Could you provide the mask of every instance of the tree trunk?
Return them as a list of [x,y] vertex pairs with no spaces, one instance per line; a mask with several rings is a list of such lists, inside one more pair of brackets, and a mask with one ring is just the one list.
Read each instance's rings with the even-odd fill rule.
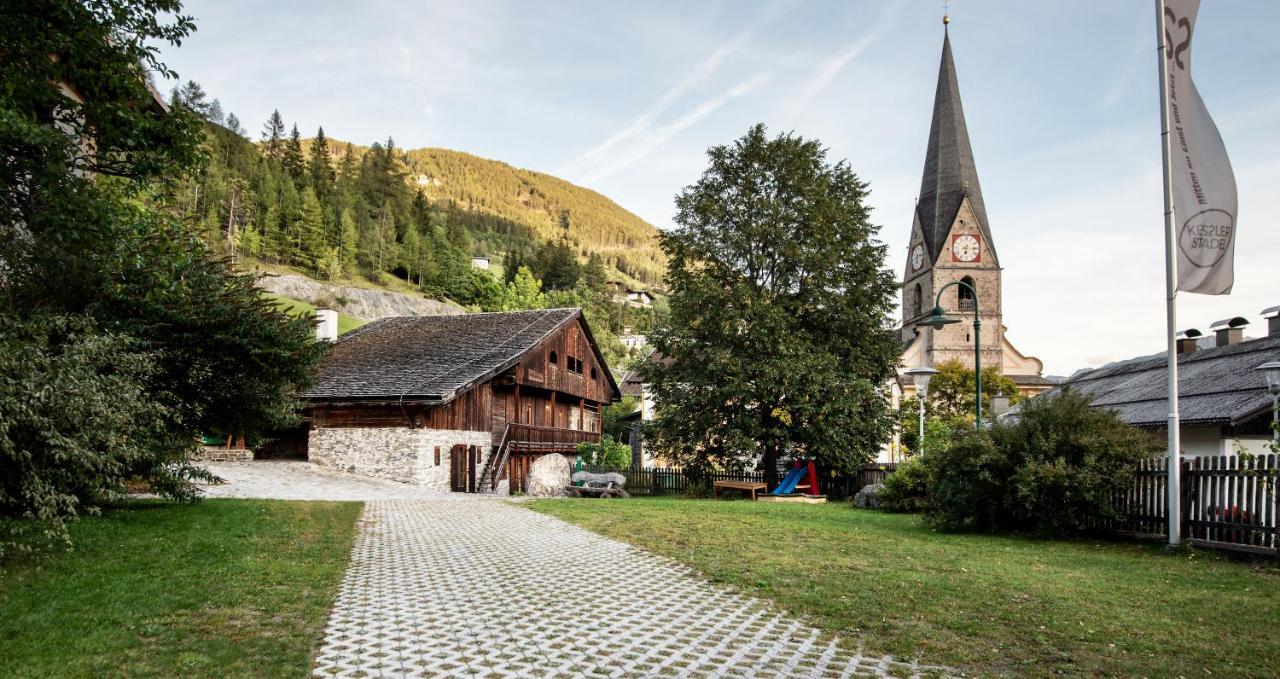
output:
[[779,481],[777,473],[778,447],[775,442],[770,442],[765,445],[763,458],[764,470],[764,480],[770,490],[777,487]]

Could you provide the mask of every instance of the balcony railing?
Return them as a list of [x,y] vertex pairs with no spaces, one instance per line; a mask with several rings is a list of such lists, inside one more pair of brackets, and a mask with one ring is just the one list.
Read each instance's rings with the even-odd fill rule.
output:
[[513,424],[509,425],[506,439],[513,452],[548,452],[554,450],[574,450],[579,443],[588,442],[594,443],[599,441],[601,436],[599,432],[525,424]]

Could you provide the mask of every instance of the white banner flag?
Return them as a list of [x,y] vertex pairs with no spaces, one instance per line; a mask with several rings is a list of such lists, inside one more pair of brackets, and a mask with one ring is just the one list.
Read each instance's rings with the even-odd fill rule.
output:
[[1235,179],[1223,141],[1191,78],[1191,46],[1200,0],[1166,0],[1164,18],[1170,134],[1170,156],[1178,265],[1177,290],[1216,295],[1230,293],[1234,282],[1234,253],[1237,228],[1237,193]]

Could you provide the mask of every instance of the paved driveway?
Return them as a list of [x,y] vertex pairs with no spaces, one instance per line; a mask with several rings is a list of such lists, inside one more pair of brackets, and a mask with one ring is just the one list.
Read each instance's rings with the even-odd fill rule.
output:
[[714,585],[677,563],[507,502],[355,477],[300,462],[210,463],[209,468],[230,483],[207,488],[209,496],[366,501],[350,562],[312,670],[320,677],[630,677],[634,676],[769,677],[919,676],[949,673],[943,668],[862,654],[823,635],[814,628],[736,590]]

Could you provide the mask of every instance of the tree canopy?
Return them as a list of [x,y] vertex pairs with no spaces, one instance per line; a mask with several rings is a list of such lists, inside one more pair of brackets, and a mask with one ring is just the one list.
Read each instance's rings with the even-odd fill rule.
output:
[[832,163],[820,143],[787,133],[770,139],[759,124],[735,142],[708,150],[709,165],[699,180],[677,195],[676,228],[660,236],[669,264],[670,320],[651,335],[652,344],[665,359],[644,366],[659,407],[654,444],[667,456],[693,468],[761,461],[771,475],[780,457],[811,458],[831,468],[851,469],[872,458],[891,434],[893,424],[883,387],[900,358],[900,348],[889,323],[897,281],[884,265],[885,246],[878,241],[866,201],[868,188],[843,161]]
[[[152,207],[175,203],[174,181],[201,172],[207,159],[198,107],[204,116],[221,115],[194,82],[182,87],[169,113],[147,84],[151,74],[174,76],[157,57],[159,44],[178,45],[195,27],[175,0],[101,0],[91,3],[11,3],[0,16],[4,56],[0,63],[0,352],[0,515],[28,520],[0,522],[0,552],[22,542],[13,534],[36,530],[64,537],[63,521],[123,492],[125,480],[140,480],[170,498],[194,498],[190,480],[209,475],[187,461],[199,433],[254,435],[295,418],[294,393],[307,383],[320,356],[309,320],[289,317],[262,299],[250,277],[235,274],[227,260],[214,257],[197,233],[170,211]],[[235,205],[244,205],[249,190],[234,184]],[[232,231],[242,223],[242,212],[226,217]]]

